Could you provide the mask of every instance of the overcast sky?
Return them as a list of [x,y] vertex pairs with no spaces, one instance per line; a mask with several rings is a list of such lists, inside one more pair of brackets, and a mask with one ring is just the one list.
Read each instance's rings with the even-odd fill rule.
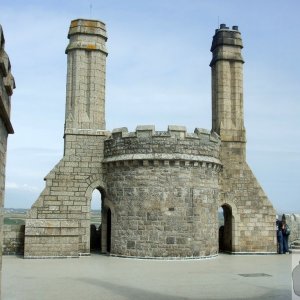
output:
[[5,207],[30,208],[44,187],[43,179],[63,155],[63,138],[67,57],[64,52],[68,43],[67,34],[71,19],[84,18],[98,19],[106,23],[109,38],[107,44],[109,55],[107,59],[106,112],[107,130],[123,126],[132,131],[140,124],[154,124],[157,130],[166,130],[169,124],[185,125],[190,133],[197,127],[211,129],[211,82],[209,65],[211,58],[210,48],[213,34],[219,23],[225,23],[229,26],[238,25],[243,37],[245,126],[247,131],[247,161],[276,209],[281,212],[300,212],[300,120],[300,69],[299,60],[300,38],[300,0],[254,0],[250,1],[214,0],[71,0],[34,0],[1,0],[0,11],[0,22],[4,30],[6,42],[5,48],[10,58],[17,87],[12,98],[12,122],[16,134],[9,136],[8,147]]

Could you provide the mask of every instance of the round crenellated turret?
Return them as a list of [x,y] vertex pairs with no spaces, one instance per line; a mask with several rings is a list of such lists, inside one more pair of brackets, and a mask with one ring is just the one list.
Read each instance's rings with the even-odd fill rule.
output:
[[169,126],[167,131],[155,131],[154,126],[138,126],[135,132],[128,132],[127,128],[121,128],[113,130],[111,137],[106,140],[104,146],[104,159],[105,175],[107,186],[107,198],[110,202],[116,220],[111,227],[112,242],[111,247],[111,254],[138,257],[204,257],[216,255],[218,251],[217,221],[218,199],[219,195],[218,176],[221,169],[221,164],[219,160],[219,152],[220,140],[217,134],[201,129],[196,129],[194,133],[187,133],[185,127],[179,126]]
[[180,161],[201,162],[205,162],[220,166],[219,155],[220,140],[218,135],[207,130],[196,128],[194,133],[186,133],[186,127],[170,125],[167,131],[156,131],[154,125],[138,126],[135,132],[128,132],[127,128],[120,128],[113,130],[110,138],[105,141],[104,154],[104,163],[120,161],[145,160],[166,160],[179,162]]

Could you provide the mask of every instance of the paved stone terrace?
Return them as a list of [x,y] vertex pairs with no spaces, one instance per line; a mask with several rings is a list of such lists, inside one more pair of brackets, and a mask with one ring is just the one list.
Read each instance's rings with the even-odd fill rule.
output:
[[225,255],[220,255],[216,258],[201,260],[184,260],[178,261],[129,259],[96,255],[88,257],[46,260],[40,259],[25,259],[13,256],[3,256],[3,273],[2,292],[3,300],[12,300],[16,299],[31,300],[35,299],[52,300],[100,299],[104,300],[149,299],[161,300],[178,299],[265,299],[292,299],[291,274],[292,255],[241,256]]

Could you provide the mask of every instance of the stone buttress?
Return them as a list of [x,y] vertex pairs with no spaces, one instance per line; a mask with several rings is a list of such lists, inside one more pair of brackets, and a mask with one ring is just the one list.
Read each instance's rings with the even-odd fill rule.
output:
[[221,146],[220,159],[223,165],[223,170],[220,176],[220,207],[223,207],[225,218],[224,246],[223,250],[236,253],[243,252],[276,252],[275,227],[275,210],[246,162],[246,135],[244,125],[243,98],[243,59],[241,53],[243,47],[241,36],[237,26],[233,26],[230,30],[225,24],[221,24],[220,29],[216,29],[211,48],[213,56],[210,64],[212,73],[212,130],[218,133],[221,138]]
[[107,39],[105,24],[99,21],[78,19],[71,22],[68,36],[69,40],[66,52],[68,58],[67,73],[66,107],[64,143],[64,157],[46,177],[46,187],[32,207],[26,222],[24,257],[76,256],[90,253],[90,213],[92,192],[94,188],[104,188],[102,169],[103,147],[107,133],[105,129],[105,81],[106,59],[107,53],[105,43]]

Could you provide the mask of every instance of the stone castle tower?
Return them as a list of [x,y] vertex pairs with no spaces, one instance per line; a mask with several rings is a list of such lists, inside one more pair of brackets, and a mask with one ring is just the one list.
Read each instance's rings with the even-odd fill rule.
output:
[[212,72],[212,128],[221,138],[220,158],[223,168],[219,181],[220,191],[219,206],[223,207],[225,220],[224,244],[225,250],[236,252],[276,252],[274,237],[274,229],[275,211],[260,185],[253,174],[246,161],[246,134],[244,124],[243,97],[243,59],[241,53],[243,46],[241,36],[237,26],[233,26],[231,30],[222,23],[220,29],[216,29],[211,48],[213,56],[210,64]]
[[[213,114],[211,131],[196,128],[194,133],[187,133],[184,126],[169,126],[167,132],[155,131],[155,126],[137,126],[136,132],[128,132],[126,128],[114,129],[111,133],[105,129],[105,99],[106,31],[105,26],[101,21],[79,19],[71,22],[68,36],[70,40],[66,51],[68,58],[64,152],[63,158],[46,177],[46,187],[30,210],[25,229],[25,258],[90,255],[90,216],[92,192],[96,189],[100,190],[102,201],[101,252],[113,255],[136,257],[204,257],[216,255],[219,249],[234,253],[276,253],[275,234],[275,211],[246,163],[245,151],[246,143],[243,115],[243,60],[241,54],[242,42],[240,33],[235,25],[231,30],[224,25],[216,30],[211,49],[213,56],[211,63],[212,73],[212,98]],[[224,227],[219,233],[218,210],[223,207],[225,222]]]

